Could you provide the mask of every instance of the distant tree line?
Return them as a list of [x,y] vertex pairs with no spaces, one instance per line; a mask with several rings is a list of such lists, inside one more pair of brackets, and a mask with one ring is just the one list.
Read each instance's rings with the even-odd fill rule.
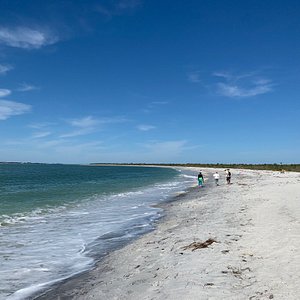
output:
[[165,164],[167,165],[180,166],[205,168],[209,168],[240,169],[245,169],[262,170],[283,171],[281,170],[287,171],[300,172],[300,164],[276,164],[278,163],[270,164],[224,164],[220,163],[212,164],[201,164],[191,163],[188,163],[184,164]]
[[159,163],[161,164],[155,163],[151,164],[147,163],[93,163],[90,165],[124,165],[131,166],[129,165],[148,166],[152,165],[157,166],[181,166],[186,167],[209,168],[213,168],[236,169],[247,169],[258,170],[287,171],[300,172],[300,164],[280,164],[276,163],[272,164],[241,164],[243,163],[228,164],[218,163],[214,164],[188,163],[183,164],[175,163]]

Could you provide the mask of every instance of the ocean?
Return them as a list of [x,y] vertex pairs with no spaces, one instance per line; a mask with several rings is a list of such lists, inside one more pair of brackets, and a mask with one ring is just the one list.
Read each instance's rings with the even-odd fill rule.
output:
[[195,175],[190,171],[170,168],[122,166],[94,166],[43,164],[0,164],[0,299],[25,299],[32,294],[48,286],[81,272],[89,269],[106,254],[154,228],[156,222],[163,214],[163,210],[155,205],[169,200],[175,195],[184,191],[196,182]]

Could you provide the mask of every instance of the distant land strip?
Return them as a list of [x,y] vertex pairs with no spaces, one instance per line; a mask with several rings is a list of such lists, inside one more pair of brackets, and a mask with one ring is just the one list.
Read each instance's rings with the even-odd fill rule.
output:
[[216,164],[188,163],[183,164],[175,163],[142,163],[92,163],[89,165],[98,166],[114,166],[112,165],[119,166],[164,166],[179,167],[177,166],[186,167],[209,168],[213,168],[236,169],[243,169],[264,170],[279,171],[283,172],[285,171],[300,172],[300,164],[276,164],[278,163],[270,164],[249,164],[235,163],[231,164],[215,163]]
[[[87,165],[94,166],[153,166],[176,167],[185,167],[208,168],[213,168],[236,169],[244,169],[261,170],[265,170],[285,172],[285,171],[300,172],[300,164],[280,164],[276,163],[272,164],[253,164],[233,163],[229,164],[219,163],[215,163],[213,164],[209,163],[205,164],[201,163],[91,163]],[[15,162],[0,162],[0,166],[2,164],[46,164],[65,165],[62,163],[43,163],[21,162]],[[81,165],[79,164],[70,164],[73,165]]]

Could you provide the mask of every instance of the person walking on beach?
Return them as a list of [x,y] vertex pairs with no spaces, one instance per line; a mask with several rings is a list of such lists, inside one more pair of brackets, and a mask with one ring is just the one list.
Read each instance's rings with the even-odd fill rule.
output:
[[219,172],[215,172],[213,175],[213,176],[215,180],[216,185],[218,186],[219,185],[218,182],[220,177],[218,173]]
[[229,169],[227,169],[226,172],[226,178],[227,184],[230,184],[231,182],[231,173]]
[[204,180],[201,170],[198,175],[198,186],[201,187],[203,186]]

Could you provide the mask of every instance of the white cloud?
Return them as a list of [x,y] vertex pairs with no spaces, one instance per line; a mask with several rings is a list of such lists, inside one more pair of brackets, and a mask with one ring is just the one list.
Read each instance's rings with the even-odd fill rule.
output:
[[254,78],[254,76],[259,72],[253,72],[243,73],[238,75],[234,75],[227,71],[217,71],[212,74],[213,76],[222,78],[227,81],[235,82],[245,78]]
[[227,80],[231,80],[233,78],[231,74],[225,71],[216,71],[218,72],[214,72],[213,75],[213,76],[218,77],[219,77],[223,78]]
[[99,122],[100,121],[96,119],[91,116],[88,116],[80,119],[76,119],[69,121],[70,124],[75,127],[85,128],[92,127],[98,124]]
[[87,128],[89,127],[73,131],[68,133],[62,134],[58,137],[63,138],[67,138],[79,136],[88,134],[93,132],[95,130],[92,128]]
[[0,27],[0,44],[3,44],[7,46],[19,48],[30,49],[37,49],[42,47],[48,45],[52,44],[58,41],[58,37],[54,35],[49,31],[38,29],[40,30],[33,29],[26,27],[22,27],[10,28]]
[[150,125],[146,125],[140,124],[142,125],[138,125],[137,128],[138,129],[141,131],[148,131],[152,129],[154,129],[157,127]]
[[265,85],[273,83],[270,81],[272,80],[261,78],[254,80],[254,83],[258,85]]
[[229,97],[251,97],[267,93],[272,91],[272,85],[268,84],[254,84],[252,87],[244,88],[240,86],[230,84],[218,83],[218,86],[220,94]]
[[54,125],[57,123],[46,122],[42,122],[44,123],[34,123],[27,126],[34,129],[42,129],[49,126]]
[[50,134],[51,136],[51,132],[47,131],[43,132],[37,132],[32,135],[32,138],[37,139],[49,136]]
[[0,98],[3,97],[7,96],[11,94],[11,91],[7,89],[0,89]]
[[0,75],[4,75],[9,71],[13,69],[13,67],[9,65],[1,65],[0,63]]
[[24,92],[35,90],[39,88],[37,87],[36,86],[25,83],[22,83],[18,89],[16,90],[23,92]]
[[72,137],[89,134],[95,131],[96,130],[101,129],[101,125],[107,124],[118,123],[128,121],[124,118],[118,117],[105,118],[101,118],[97,119],[91,116],[89,116],[79,119],[75,119],[68,121],[69,124],[77,129],[68,133],[66,133],[59,136],[62,138],[67,138]]
[[127,121],[127,119],[122,117],[107,117],[99,118],[97,119],[91,116],[89,116],[79,119],[73,119],[75,120],[68,121],[71,126],[82,128],[89,128],[94,127],[97,125],[102,124],[121,123]]
[[61,138],[67,138],[72,137],[89,134],[89,133],[93,132],[94,128],[98,123],[99,125],[99,121],[91,116],[89,116],[79,119],[74,119],[67,122],[73,127],[80,128],[68,133],[61,134],[60,137]]
[[223,71],[221,72],[216,72],[212,74],[217,77],[222,78],[222,82],[217,82],[217,89],[220,94],[227,97],[238,98],[242,98],[253,97],[259,95],[265,94],[271,92],[273,89],[273,84],[271,80],[264,78],[258,77],[257,74],[259,72],[251,72],[238,75],[233,75],[228,72]]
[[12,101],[4,100],[0,100],[0,120],[5,120],[11,117],[16,115],[20,115],[28,112],[31,110],[31,106],[26,104]]

